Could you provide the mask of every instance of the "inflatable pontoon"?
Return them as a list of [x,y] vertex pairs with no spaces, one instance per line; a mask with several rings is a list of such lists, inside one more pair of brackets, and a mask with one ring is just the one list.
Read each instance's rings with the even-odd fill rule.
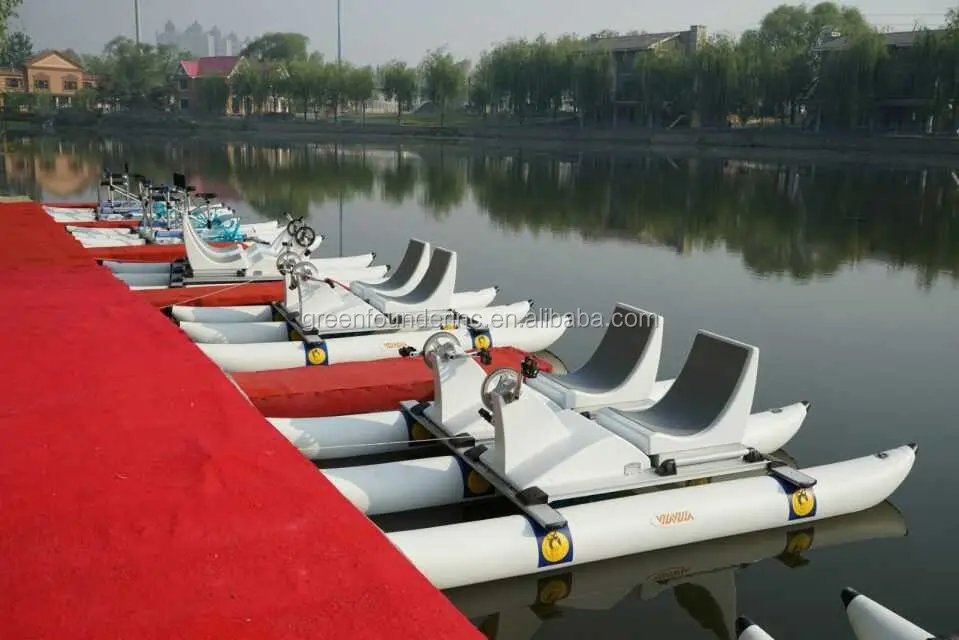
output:
[[[447,590],[444,595],[468,618],[477,623],[489,616],[497,616],[497,637],[507,637],[513,640],[532,640],[541,629],[542,619],[538,614],[544,608],[557,614],[565,610],[590,611],[608,611],[627,600],[649,601],[671,591],[688,605],[687,610],[703,627],[711,629],[721,638],[736,638],[734,623],[738,615],[737,575],[759,563],[777,561],[790,569],[812,563],[815,550],[879,539],[906,536],[906,524],[898,510],[887,501],[867,511],[817,522],[810,526],[801,525],[759,532],[556,570],[543,575],[526,576]],[[682,598],[693,591],[706,597]]]
[[[424,274],[406,295],[394,296],[370,293],[379,283],[364,281],[356,288],[369,297],[364,301],[353,293],[353,285],[309,273],[307,279],[296,265],[290,272],[297,294],[295,301],[289,295],[284,306],[274,305],[274,314],[281,317],[279,324],[270,323],[240,327],[233,323],[212,323],[190,324],[185,328],[191,335],[207,341],[198,344],[202,351],[227,372],[259,371],[403,357],[421,349],[438,328],[447,327],[459,340],[484,350],[497,346],[508,346],[531,352],[545,350],[561,337],[571,323],[569,316],[535,323],[525,321],[530,305],[528,301],[489,310],[487,295],[495,296],[496,288],[475,293],[475,300],[455,299],[456,253],[437,247]],[[313,285],[307,292],[303,281],[308,279]],[[262,336],[270,341],[252,341]]]
[[[857,640],[945,640],[944,636],[938,636],[921,628],[887,608],[848,587],[842,590],[841,597],[847,618]],[[741,615],[736,622],[737,640],[776,640],[772,636],[747,617]]]
[[[302,251],[293,250],[282,233],[268,246],[257,245],[247,248],[238,245],[222,248],[213,247],[204,242],[184,215],[184,236],[187,261],[173,263],[168,270],[153,266],[134,270],[112,269],[115,276],[134,288],[159,288],[214,284],[237,284],[256,281],[283,281],[285,271],[294,266],[306,267],[325,278],[334,277],[345,281],[382,279],[389,271],[389,265],[370,266],[375,257],[373,253],[337,258],[309,258],[310,248],[323,240],[310,227],[296,226],[295,234]],[[281,253],[275,254],[274,242],[286,246]]]
[[[411,509],[497,494],[512,502],[519,514],[485,520],[389,533],[390,541],[440,589],[463,586],[712,539],[843,515],[867,509],[887,499],[905,479],[915,463],[916,446],[911,444],[856,459],[798,470],[772,459],[748,440],[770,437],[751,433],[749,419],[758,366],[758,348],[700,331],[684,367],[662,399],[647,408],[629,411],[602,407],[589,418],[573,410],[557,410],[523,389],[518,374],[511,369],[492,372],[479,388],[485,426],[466,415],[448,416],[437,413],[447,405],[403,404],[415,426],[436,438],[453,455],[400,465],[329,469],[323,472],[353,503],[367,512]],[[432,363],[473,358],[448,335],[441,334],[427,343],[423,356]],[[493,432],[491,440],[477,437],[478,428]],[[463,553],[462,540],[470,540],[469,553]]]
[[[285,314],[306,332],[315,333],[323,326],[327,333],[358,332],[369,326],[388,326],[394,323],[383,311],[386,306],[372,298],[374,293],[385,300],[405,296],[419,288],[415,296],[422,308],[432,308],[444,316],[453,309],[470,309],[485,308],[491,304],[498,290],[496,286],[472,292],[457,292],[444,288],[456,280],[456,254],[439,248],[435,259],[429,243],[412,238],[395,272],[380,282],[352,282],[348,288],[318,279],[306,265],[302,270],[295,264],[282,265],[291,277],[283,303]],[[175,306],[171,308],[172,317],[178,321],[197,323],[213,330],[223,329],[219,324],[276,321],[277,310],[270,304],[228,307],[209,307]],[[369,319],[353,319],[358,309],[367,313]],[[426,278],[432,266],[433,273]]]
[[[289,274],[291,281],[282,305],[274,305],[263,317],[280,317],[276,321],[242,322],[200,322],[181,320],[179,325],[196,343],[243,344],[287,341],[291,333],[327,338],[347,335],[380,334],[457,328],[461,326],[519,326],[525,324],[532,306],[532,300],[493,307],[488,306],[498,290],[494,287],[471,293],[455,293],[456,253],[439,248],[428,256],[429,244],[413,239],[396,273],[381,283],[359,281],[348,285],[321,279],[314,273],[304,274],[294,265]],[[199,313],[217,313],[216,307]],[[398,295],[386,295],[385,291],[398,291]],[[174,317],[184,315],[174,308]]]

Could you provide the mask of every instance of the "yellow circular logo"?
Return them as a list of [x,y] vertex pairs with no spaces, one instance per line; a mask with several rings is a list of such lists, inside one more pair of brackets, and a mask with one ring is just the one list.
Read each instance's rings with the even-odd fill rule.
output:
[[308,351],[307,358],[310,364],[317,365],[323,364],[326,360],[326,353],[322,348],[318,347],[314,347]]
[[566,581],[559,579],[552,579],[545,583],[540,590],[538,601],[542,604],[551,604],[564,599],[569,596],[569,588]]
[[545,560],[552,563],[558,562],[566,558],[570,550],[570,543],[568,537],[563,533],[559,531],[551,531],[544,536],[541,545],[541,552]]
[[790,554],[799,554],[809,549],[812,544],[812,538],[805,530],[797,532],[788,539],[785,551]]
[[489,336],[485,335],[479,335],[474,339],[474,344],[477,349],[486,349],[490,347],[491,343]]
[[803,517],[809,515],[815,507],[815,497],[813,493],[804,489],[798,489],[791,494],[791,506],[794,514],[798,517]]
[[411,431],[411,436],[412,440],[416,441],[427,440],[433,437],[431,433],[421,424],[417,422],[412,426]]
[[471,469],[467,477],[467,489],[474,495],[481,495],[490,489],[490,484],[488,480],[474,470]]

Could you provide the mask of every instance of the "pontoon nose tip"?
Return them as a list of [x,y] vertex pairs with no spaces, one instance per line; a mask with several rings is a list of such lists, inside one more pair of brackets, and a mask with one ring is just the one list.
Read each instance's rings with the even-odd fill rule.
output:
[[844,607],[847,608],[852,601],[861,594],[849,587],[845,587],[842,591],[840,595],[842,602]]
[[320,239],[325,241],[327,237],[326,234],[320,234]]
[[917,455],[918,451],[918,444],[916,443],[908,443],[907,446],[909,446]]
[[811,404],[811,402],[807,400],[802,400],[801,403],[804,407],[805,408],[808,410]]
[[527,301],[530,307],[532,307],[534,304],[534,299],[531,298],[527,300]]
[[735,619],[735,632],[737,636],[741,635],[749,628],[756,624],[747,617],[741,616]]
[[371,255],[374,261],[377,255],[375,251],[370,253],[372,254]]
[[497,285],[495,285],[491,288],[495,289],[493,290],[498,293],[500,291],[500,287]]

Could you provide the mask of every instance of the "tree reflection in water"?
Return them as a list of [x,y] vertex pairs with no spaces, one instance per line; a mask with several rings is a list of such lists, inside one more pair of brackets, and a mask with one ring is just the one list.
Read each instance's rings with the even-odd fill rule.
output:
[[586,239],[614,238],[672,248],[681,253],[723,248],[742,255],[746,268],[760,276],[780,276],[802,281],[825,277],[863,260],[878,260],[898,269],[915,269],[919,286],[929,287],[940,275],[959,276],[959,232],[955,213],[959,191],[948,169],[880,169],[851,164],[824,165],[711,159],[516,152],[487,154],[454,145],[390,146],[319,144],[206,144],[202,143],[37,140],[10,148],[4,155],[4,178],[8,189],[39,195],[44,177],[31,168],[57,156],[69,155],[69,165],[85,176],[87,192],[95,188],[90,167],[119,167],[128,161],[135,172],[163,181],[173,170],[184,171],[208,190],[236,195],[265,216],[307,215],[310,206],[338,200],[379,200],[395,206],[414,202],[438,219],[449,216],[471,198],[494,224],[506,230],[579,235]]

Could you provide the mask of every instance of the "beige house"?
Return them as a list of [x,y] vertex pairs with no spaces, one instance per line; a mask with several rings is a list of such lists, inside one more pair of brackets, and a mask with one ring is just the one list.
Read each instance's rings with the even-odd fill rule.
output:
[[56,107],[69,106],[77,92],[84,88],[92,88],[96,86],[96,78],[86,73],[80,62],[61,52],[50,50],[46,50],[26,60],[23,68],[0,68],[0,94],[16,93],[21,94],[46,94],[51,96]]

